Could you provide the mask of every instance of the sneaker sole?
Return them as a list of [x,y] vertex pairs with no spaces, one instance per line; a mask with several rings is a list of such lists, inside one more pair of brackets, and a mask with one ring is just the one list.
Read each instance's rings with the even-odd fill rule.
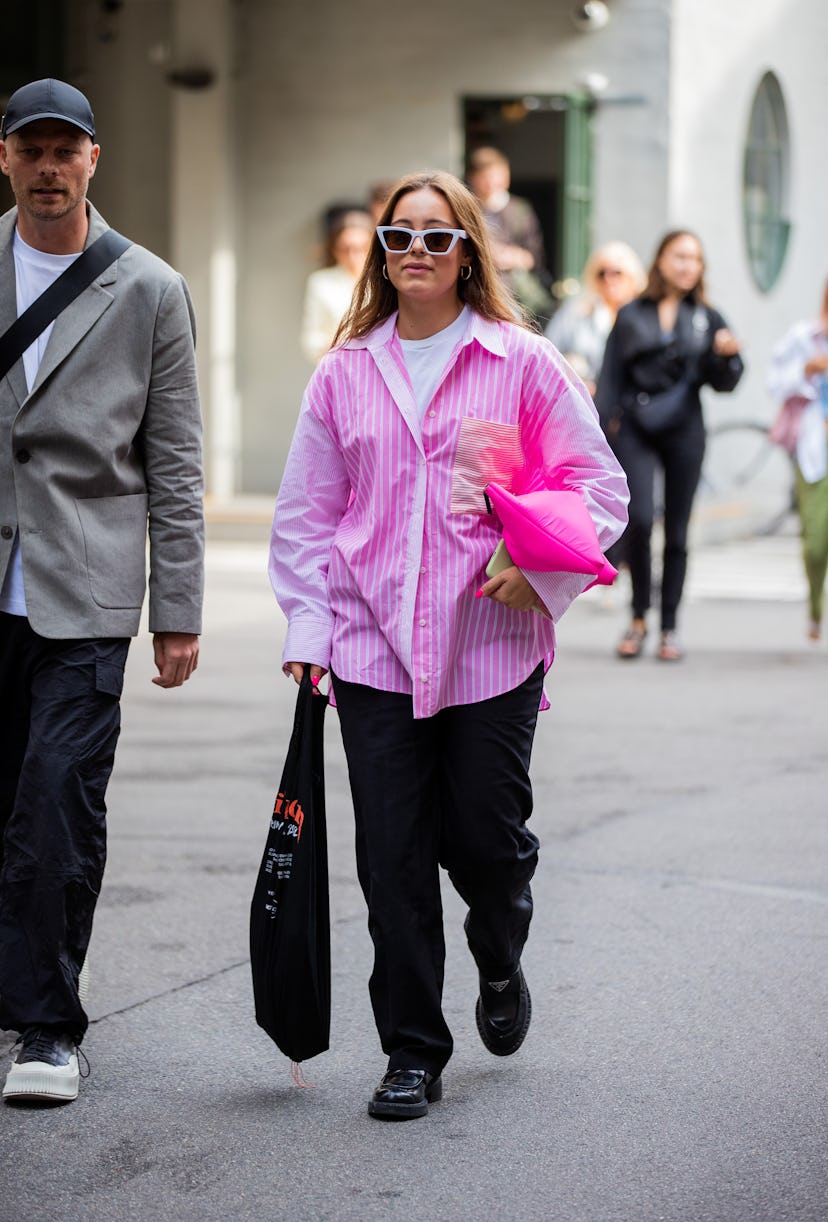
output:
[[32,1062],[19,1066],[13,1065],[7,1076],[2,1095],[3,1099],[66,1102],[77,1100],[79,1089],[79,1075],[77,1060],[73,1055],[71,1060],[75,1064],[65,1067],[55,1067],[36,1062]]

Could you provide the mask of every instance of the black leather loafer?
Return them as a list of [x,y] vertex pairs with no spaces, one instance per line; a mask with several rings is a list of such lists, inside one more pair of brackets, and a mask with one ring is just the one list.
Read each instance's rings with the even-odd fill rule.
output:
[[531,1021],[531,997],[521,967],[502,989],[495,988],[481,977],[480,982],[480,995],[477,1000],[475,1013],[478,1030],[484,1046],[494,1055],[507,1056],[517,1051],[525,1039]]
[[386,1119],[408,1119],[421,1117],[427,1114],[430,1102],[438,1102],[442,1096],[442,1080],[424,1070],[416,1069],[399,1069],[388,1071],[376,1089],[368,1106],[369,1115]]

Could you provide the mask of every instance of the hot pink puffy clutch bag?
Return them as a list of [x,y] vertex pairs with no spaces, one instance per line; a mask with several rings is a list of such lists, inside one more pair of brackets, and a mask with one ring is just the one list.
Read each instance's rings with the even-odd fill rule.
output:
[[503,541],[514,564],[530,571],[553,571],[578,573],[592,576],[593,580],[587,588],[597,584],[612,585],[618,571],[603,557],[593,521],[581,496],[577,492],[566,490],[541,490],[515,495],[494,482],[486,487],[487,501],[500,519],[503,530]]

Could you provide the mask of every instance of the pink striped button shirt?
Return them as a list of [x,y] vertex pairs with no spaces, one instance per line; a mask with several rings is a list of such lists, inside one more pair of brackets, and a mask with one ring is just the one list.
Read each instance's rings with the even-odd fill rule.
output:
[[466,332],[454,350],[421,424],[392,315],[361,340],[352,340],[324,357],[308,385],[276,504],[270,548],[269,576],[288,623],[283,659],[330,667],[344,680],[413,696],[414,717],[429,717],[445,706],[484,700],[516,687],[543,661],[546,670],[554,658],[555,623],[589,582],[589,577],[557,572],[525,572],[550,615],[512,610],[488,598],[475,598],[501,530],[487,510],[482,489],[493,479],[516,492],[545,487],[575,489],[585,498],[604,550],[619,537],[626,522],[627,482],[601,431],[588,394],[548,340],[515,325],[488,321],[470,311]]

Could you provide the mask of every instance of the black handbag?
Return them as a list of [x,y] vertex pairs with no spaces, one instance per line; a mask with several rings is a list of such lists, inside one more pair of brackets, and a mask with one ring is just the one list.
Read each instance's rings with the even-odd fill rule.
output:
[[683,376],[668,389],[651,394],[642,391],[630,396],[624,403],[625,411],[641,431],[650,435],[656,435],[671,429],[681,422],[687,412],[687,397],[690,387],[689,377]]
[[330,928],[324,784],[324,719],[328,696],[314,693],[307,665],[298,693],[292,733],[251,905],[250,922],[250,950],[256,1021],[292,1061],[301,1062],[328,1049],[330,1025]]
[[[702,335],[706,336],[709,329],[707,315],[699,306],[696,311],[680,373],[676,381],[666,389],[652,392],[641,390],[630,392],[623,402],[623,409],[642,433],[653,436],[666,432],[680,424],[688,414],[690,393],[699,387],[698,368],[701,352]],[[700,313],[704,326],[696,327],[695,318]]]

